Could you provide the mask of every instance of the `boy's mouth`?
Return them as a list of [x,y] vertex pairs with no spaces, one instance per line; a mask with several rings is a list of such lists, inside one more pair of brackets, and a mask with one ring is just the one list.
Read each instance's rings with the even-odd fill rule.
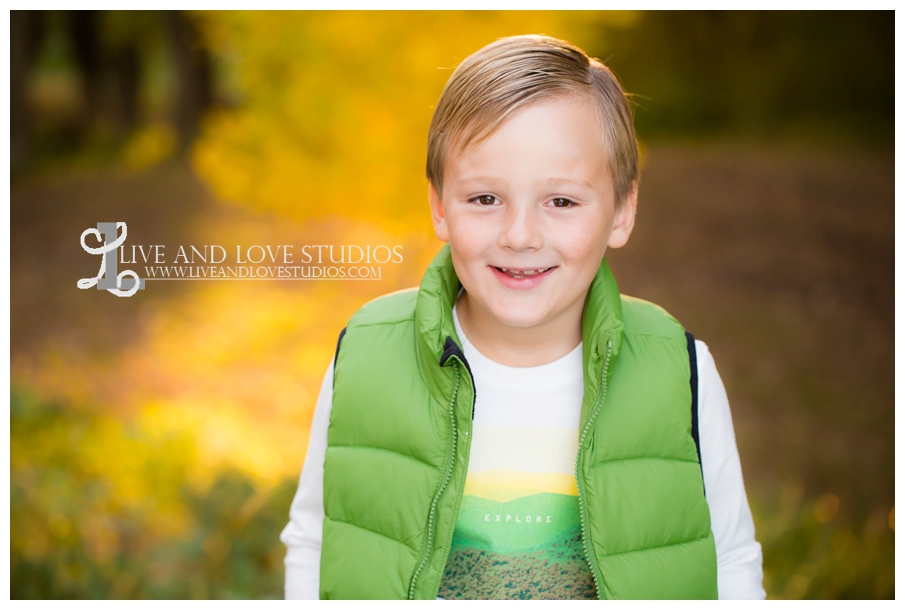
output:
[[556,267],[552,267],[523,269],[497,267],[493,267],[499,272],[516,279],[524,279],[536,277],[547,273]]

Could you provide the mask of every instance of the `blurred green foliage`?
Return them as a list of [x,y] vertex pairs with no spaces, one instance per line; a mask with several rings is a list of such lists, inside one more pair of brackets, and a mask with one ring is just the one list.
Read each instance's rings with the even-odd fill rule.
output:
[[283,598],[283,548],[277,538],[286,521],[296,481],[290,479],[269,489],[256,489],[247,476],[230,469],[220,472],[211,486],[201,490],[188,485],[186,473],[193,458],[193,440],[185,436],[158,437],[139,427],[97,413],[54,402],[44,402],[16,388],[11,392],[11,522],[15,531],[11,539],[11,598],[16,599],[50,599],[182,599]]
[[794,485],[786,485],[781,492],[761,495],[748,491],[757,532],[764,554],[764,585],[770,598],[801,599],[891,599],[895,598],[894,534],[891,514],[879,510],[862,520],[837,514],[838,498],[829,494],[816,498],[804,498]]

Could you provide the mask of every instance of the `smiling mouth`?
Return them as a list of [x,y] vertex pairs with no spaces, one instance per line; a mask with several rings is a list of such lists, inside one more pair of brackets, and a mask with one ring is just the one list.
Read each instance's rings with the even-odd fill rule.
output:
[[523,279],[537,276],[547,272],[555,268],[555,266],[551,267],[530,269],[519,269],[499,267],[493,267],[497,270],[504,274],[517,279]]

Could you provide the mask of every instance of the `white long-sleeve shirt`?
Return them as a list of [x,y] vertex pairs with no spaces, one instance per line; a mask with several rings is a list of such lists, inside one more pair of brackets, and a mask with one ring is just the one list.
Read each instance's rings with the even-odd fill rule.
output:
[[[704,342],[696,341],[699,387],[698,402],[700,447],[704,482],[717,554],[718,595],[720,599],[764,599],[761,546],[754,538],[754,526],[746,495],[727,396],[710,352]],[[525,394],[509,403],[518,405],[519,423],[533,417],[541,428],[560,432],[577,429],[583,385],[581,377],[581,345],[560,360],[540,367],[520,368],[504,366],[490,360],[478,352],[463,334],[454,310],[454,318],[465,356],[474,374],[476,390],[475,419],[468,476],[477,481],[482,474],[493,474],[494,449],[512,430],[531,433],[529,428],[504,428],[507,405],[514,387],[542,384],[523,388]],[[333,366],[332,360],[323,381],[313,417],[307,453],[298,488],[290,509],[290,520],[279,538],[287,546],[285,591],[286,599],[317,599],[319,595],[319,574],[323,519],[323,471],[332,398]],[[556,446],[570,449],[538,468],[556,471],[556,463],[573,468],[577,436],[571,448],[569,433],[565,432],[566,443]],[[511,444],[509,452],[495,459],[504,466],[513,460]],[[549,405],[559,403],[577,406],[559,409],[549,416]],[[532,399],[538,406],[533,415],[524,405]],[[537,448],[533,447],[529,460],[537,464]],[[487,472],[472,474],[483,465]],[[544,379],[555,379],[556,383],[544,384]]]

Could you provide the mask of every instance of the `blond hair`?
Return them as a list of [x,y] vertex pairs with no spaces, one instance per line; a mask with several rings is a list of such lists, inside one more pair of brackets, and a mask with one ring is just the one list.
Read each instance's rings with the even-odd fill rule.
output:
[[565,41],[541,35],[524,35],[502,38],[482,48],[468,57],[459,65],[445,85],[435,109],[429,129],[426,175],[438,194],[442,193],[444,161],[451,145],[457,145],[457,153],[464,151],[471,142],[477,143],[489,136],[516,110],[536,100],[571,94],[589,95],[594,101],[609,169],[613,180],[617,205],[624,201],[638,178],[638,149],[629,102],[620,84],[609,68],[595,58],[590,58],[579,48]]

